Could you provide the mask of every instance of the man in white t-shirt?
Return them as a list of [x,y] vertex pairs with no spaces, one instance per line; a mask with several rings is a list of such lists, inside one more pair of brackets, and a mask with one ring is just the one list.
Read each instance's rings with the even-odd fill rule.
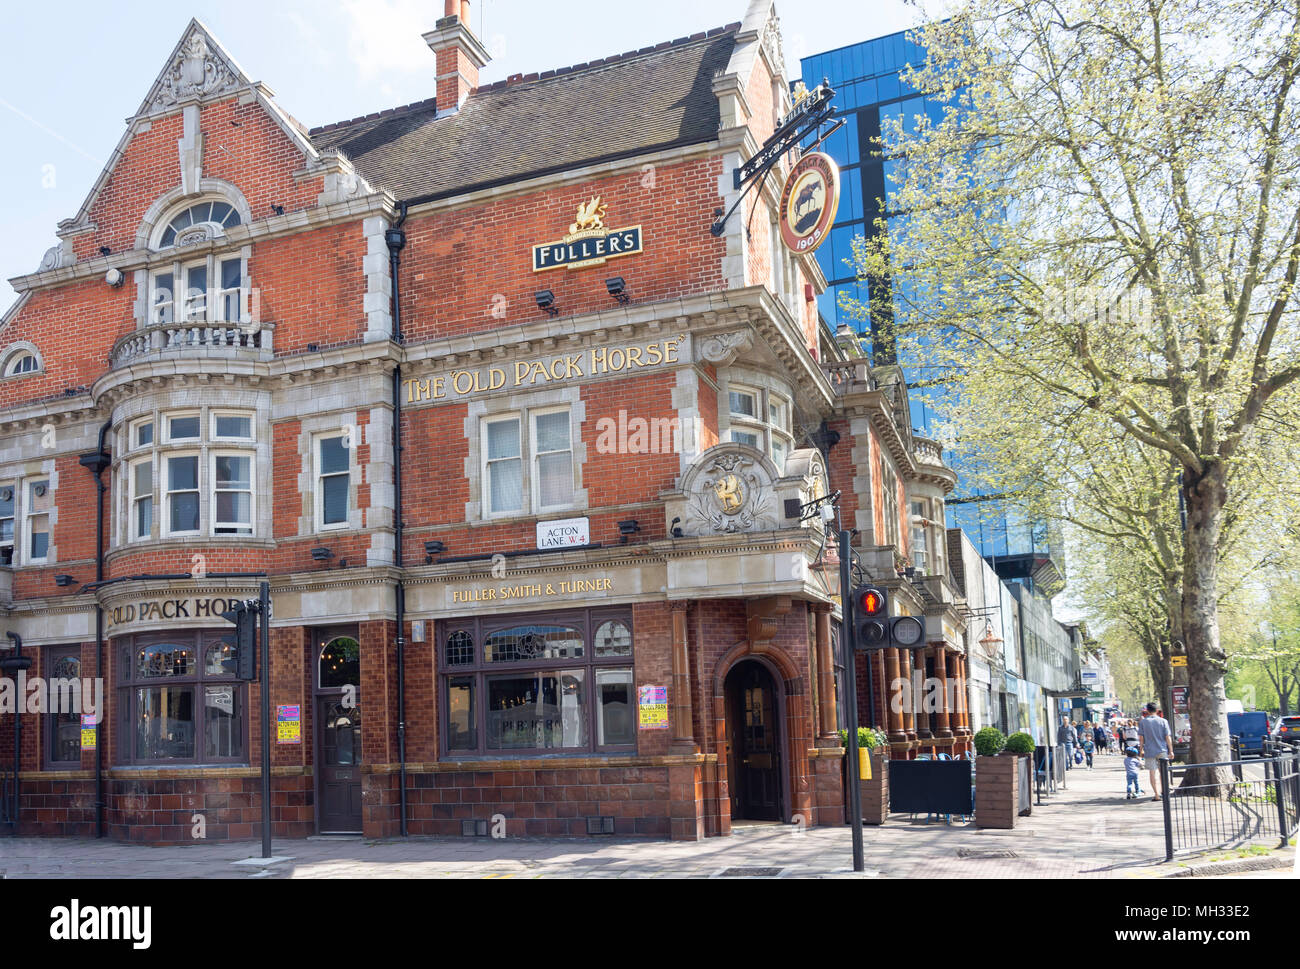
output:
[[1172,751],[1172,736],[1169,723],[1164,718],[1157,715],[1157,705],[1152,701],[1146,705],[1139,726],[1139,731],[1146,768],[1148,769],[1152,787],[1153,801],[1159,801],[1161,792],[1158,783],[1159,771],[1159,760],[1170,758]]

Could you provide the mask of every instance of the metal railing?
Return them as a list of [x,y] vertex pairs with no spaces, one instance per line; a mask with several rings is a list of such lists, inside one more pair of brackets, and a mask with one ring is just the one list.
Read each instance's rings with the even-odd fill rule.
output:
[[[1266,757],[1171,767],[1169,760],[1161,760],[1166,861],[1171,860],[1177,852],[1241,846],[1252,843],[1275,841],[1284,848],[1300,826],[1300,750],[1269,746]],[[1226,769],[1230,779],[1191,785],[1179,783],[1191,771],[1200,769]]]

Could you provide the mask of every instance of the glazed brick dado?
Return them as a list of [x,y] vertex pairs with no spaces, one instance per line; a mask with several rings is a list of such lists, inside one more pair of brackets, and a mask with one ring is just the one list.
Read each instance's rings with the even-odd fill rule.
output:
[[[927,605],[893,571],[893,549],[882,547],[884,467],[898,477],[901,551],[909,533],[910,429],[888,409],[893,370],[871,367],[818,320],[814,297],[825,285],[812,257],[783,250],[772,233],[784,162],[714,236],[713,220],[740,199],[732,176],[792,106],[771,1],[751,0],[741,23],[577,66],[477,87],[478,46],[457,5],[431,34],[434,57],[456,63],[460,78],[437,99],[308,130],[243,74],[202,24],[192,22],[105,171],[37,271],[13,279],[21,299],[0,321],[0,361],[38,358],[0,381],[0,630],[20,635],[40,677],[80,656],[80,676],[102,676],[106,708],[97,728],[47,712],[0,712],[0,765],[12,764],[15,720],[22,723],[17,831],[165,844],[254,837],[262,816],[258,763],[271,746],[273,830],[283,838],[327,832],[461,836],[463,821],[504,823],[508,835],[580,835],[612,818],[613,833],[687,839],[730,834],[732,819],[843,823],[838,716],[848,701],[883,714],[881,687],[840,683],[826,704],[839,609],[823,518],[802,512],[832,492],[864,558],[883,567],[900,604],[960,631],[958,604]],[[231,599],[252,599],[269,584],[269,662],[256,682],[236,682],[220,613]],[[642,251],[534,273],[534,245],[582,246],[637,225]],[[79,760],[49,761],[56,737],[80,739]],[[261,735],[263,688],[274,712],[273,737]],[[841,437],[833,447],[815,444],[822,422]],[[176,86],[184,75],[214,79],[200,90]],[[538,290],[551,290],[554,314],[538,306]],[[96,468],[107,493],[96,514]]]

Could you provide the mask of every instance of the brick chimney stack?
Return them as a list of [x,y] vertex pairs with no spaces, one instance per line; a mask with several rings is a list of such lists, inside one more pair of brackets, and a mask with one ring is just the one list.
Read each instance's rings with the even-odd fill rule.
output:
[[445,16],[436,21],[435,29],[422,36],[436,57],[436,103],[439,116],[455,113],[478,86],[478,71],[489,62],[490,56],[480,41],[470,30],[470,0],[445,0]]

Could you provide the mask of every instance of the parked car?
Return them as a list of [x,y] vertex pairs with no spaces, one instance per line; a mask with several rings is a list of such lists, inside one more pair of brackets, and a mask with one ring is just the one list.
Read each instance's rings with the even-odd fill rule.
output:
[[1228,713],[1227,718],[1229,733],[1240,738],[1240,751],[1242,755],[1264,755],[1265,739],[1269,736],[1268,714],[1262,711],[1249,711],[1251,712]]
[[1300,715],[1289,715],[1291,716],[1280,717],[1272,732],[1272,740],[1300,745]]

